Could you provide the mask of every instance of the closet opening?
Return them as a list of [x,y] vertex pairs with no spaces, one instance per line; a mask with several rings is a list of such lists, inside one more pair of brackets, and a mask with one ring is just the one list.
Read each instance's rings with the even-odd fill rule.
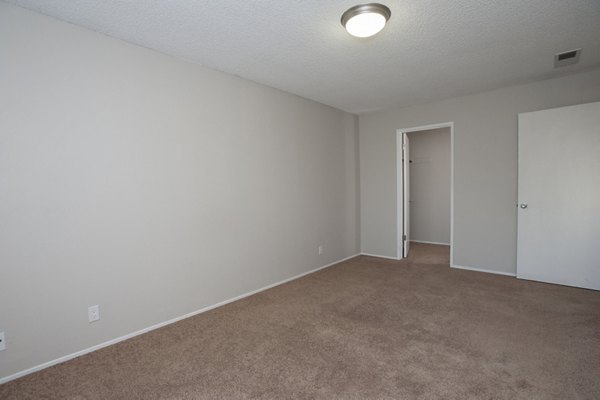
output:
[[398,259],[408,258],[412,249],[419,253],[429,252],[442,254],[447,251],[450,266],[452,265],[453,243],[453,176],[453,122],[397,130],[397,192],[398,205],[397,209],[398,221]]

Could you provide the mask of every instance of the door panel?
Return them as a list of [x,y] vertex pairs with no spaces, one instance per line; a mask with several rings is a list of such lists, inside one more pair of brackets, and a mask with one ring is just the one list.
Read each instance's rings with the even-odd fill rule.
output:
[[519,116],[518,228],[517,277],[520,278],[600,290],[600,102],[521,114]]
[[410,163],[409,140],[407,133],[403,133],[403,216],[404,214],[403,223],[403,257],[405,258],[408,256],[410,244]]

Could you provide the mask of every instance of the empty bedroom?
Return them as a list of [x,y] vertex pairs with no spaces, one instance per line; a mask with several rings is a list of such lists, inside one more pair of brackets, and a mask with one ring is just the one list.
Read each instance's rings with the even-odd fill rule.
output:
[[0,399],[403,399],[600,400],[600,3],[596,0],[458,1],[400,0],[363,3],[350,1],[0,0]]

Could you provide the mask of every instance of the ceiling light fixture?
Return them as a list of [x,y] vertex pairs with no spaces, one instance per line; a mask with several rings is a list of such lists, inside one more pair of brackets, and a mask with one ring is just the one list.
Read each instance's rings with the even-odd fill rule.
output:
[[389,8],[381,4],[375,3],[371,3],[354,6],[344,12],[341,18],[341,23],[350,34],[354,36],[363,38],[373,36],[383,29],[387,21],[391,16],[391,12]]

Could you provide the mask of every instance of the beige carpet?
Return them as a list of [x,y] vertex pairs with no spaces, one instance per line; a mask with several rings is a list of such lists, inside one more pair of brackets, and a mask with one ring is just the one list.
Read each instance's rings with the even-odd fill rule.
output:
[[409,260],[401,262],[363,256],[223,307],[0,386],[1,399],[430,399],[600,399],[600,292],[517,280],[513,278],[448,268],[448,247],[415,244]]

